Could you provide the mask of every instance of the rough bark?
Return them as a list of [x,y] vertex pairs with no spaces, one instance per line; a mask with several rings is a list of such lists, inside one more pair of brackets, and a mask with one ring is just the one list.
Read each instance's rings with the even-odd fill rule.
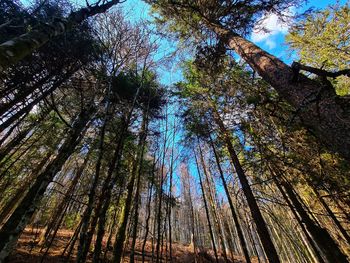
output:
[[349,101],[336,95],[335,90],[326,83],[320,83],[310,79],[290,67],[277,58],[263,50],[251,42],[240,36],[231,32],[224,30],[217,29],[217,33],[223,36],[227,41],[228,46],[234,50],[239,55],[267,82],[277,91],[280,96],[293,106],[304,127],[310,130],[330,150],[338,153],[346,159],[350,160],[350,106]]

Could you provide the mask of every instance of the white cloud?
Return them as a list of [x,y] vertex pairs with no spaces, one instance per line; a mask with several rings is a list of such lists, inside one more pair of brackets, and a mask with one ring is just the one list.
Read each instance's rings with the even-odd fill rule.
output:
[[276,47],[276,43],[273,39],[267,38],[265,41],[265,43],[268,47],[270,49],[274,49]]
[[[279,34],[283,34],[283,35],[287,34],[289,27],[288,23],[281,21],[277,15],[273,13],[272,13],[265,15],[262,19],[259,24],[257,24],[254,28],[251,37],[252,42],[263,43],[266,45],[271,49],[275,48],[276,47],[276,43],[274,40],[275,36]],[[289,9],[284,13],[287,15],[292,15],[296,12],[295,11],[294,9]]]

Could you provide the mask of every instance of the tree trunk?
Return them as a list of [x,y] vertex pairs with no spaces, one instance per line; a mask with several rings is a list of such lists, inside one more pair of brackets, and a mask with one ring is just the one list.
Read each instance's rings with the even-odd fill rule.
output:
[[243,232],[240,225],[236,211],[235,207],[234,207],[232,199],[230,194],[228,188],[221,166],[218,154],[217,155],[216,149],[212,140],[211,136],[209,135],[210,142],[212,149],[213,150],[216,162],[219,172],[221,180],[223,184],[224,188],[229,204],[232,215],[235,225],[238,236],[238,237],[246,262],[249,263],[251,262],[250,259],[248,250],[247,245],[244,238]]
[[322,142],[327,146],[329,150],[337,152],[349,161],[350,157],[350,110],[349,101],[336,95],[335,90],[327,84],[321,84],[297,72],[277,58],[263,50],[251,42],[240,36],[231,32],[217,28],[216,31],[224,37],[227,41],[228,46],[236,52],[267,82],[276,89],[279,95],[294,107],[304,126],[312,131],[318,138]]
[[159,196],[157,211],[158,212],[157,223],[157,234],[156,255],[156,263],[160,263],[160,255],[161,235],[162,237],[161,229],[162,209],[163,192],[164,174],[165,162],[166,152],[167,148],[166,147],[168,132],[168,118],[167,111],[168,109],[166,107],[165,126],[164,138],[163,147],[163,151],[161,168],[160,175]]
[[[133,192],[136,176],[136,172],[132,172],[130,180],[127,187],[127,195],[124,206],[122,210],[120,215],[119,228],[117,232],[114,247],[113,258],[113,262],[117,263],[121,262],[122,255],[124,243],[126,236],[127,226],[132,204],[132,198]],[[137,164],[132,165],[134,166]],[[135,162],[136,163],[136,159]]]
[[107,95],[107,100],[105,108],[105,112],[102,126],[100,131],[100,135],[98,149],[98,155],[95,167],[95,173],[88,197],[88,202],[87,207],[83,215],[80,235],[79,236],[80,240],[79,241],[77,256],[77,262],[85,262],[86,257],[89,249],[90,244],[88,234],[89,227],[89,223],[93,209],[94,204],[96,195],[96,192],[100,177],[102,161],[104,152],[104,144],[106,128],[107,124],[109,120],[109,116],[108,113],[111,105],[110,101]]
[[[14,113],[4,121],[0,124],[0,132],[7,128],[14,122],[18,119],[25,114],[27,114],[31,111],[34,106],[53,92],[59,87],[66,81],[70,78],[69,77],[76,71],[73,71],[68,73],[63,77],[59,80],[52,84],[50,87],[43,91],[41,93],[38,97],[34,99],[26,105],[23,106],[23,108]],[[78,69],[77,67],[76,70]]]
[[213,248],[216,261],[218,263],[218,255],[214,237],[211,223],[209,213],[209,211],[205,194],[204,187],[202,182],[201,175],[197,158],[196,154],[194,153],[197,168],[198,178],[199,178],[200,186],[204,203],[205,211],[209,229],[209,233],[211,238]]
[[130,263],[134,263],[135,249],[136,239],[137,235],[138,219],[139,215],[138,211],[139,209],[140,195],[140,182],[142,173],[144,154],[148,130],[148,116],[149,104],[147,108],[147,109],[143,114],[143,118],[139,135],[139,139],[138,146],[139,151],[137,154],[137,158],[136,162],[137,168],[136,172],[137,174],[135,199],[134,206],[135,212],[134,223],[132,231],[132,237],[133,235],[132,242],[130,252]]
[[[307,242],[308,242],[312,249],[312,251],[310,251],[312,255],[313,259],[320,263],[324,263],[324,261],[319,251],[319,249],[314,243],[314,242],[310,236],[309,232],[308,232],[303,223],[303,222],[298,215],[295,208],[292,204],[290,200],[288,199],[287,195],[281,185],[275,174],[273,172],[273,178],[276,185],[286,202],[295,218],[300,226],[303,233],[306,238]],[[271,168],[270,171],[272,171]]]
[[220,130],[220,136],[226,145],[228,151],[231,158],[232,163],[234,166],[239,180],[242,186],[242,189],[247,201],[253,219],[257,227],[257,231],[265,252],[268,259],[271,263],[276,263],[280,262],[277,252],[273,243],[267,227],[256,201],[251,188],[249,182],[241,165],[238,157],[235,151],[232,143],[233,139],[232,136],[226,128],[219,115],[215,108],[213,108],[213,118]]
[[[152,193],[154,184],[155,176],[156,161],[156,157],[154,156],[153,158],[154,160],[151,173],[152,173],[151,177],[151,181],[150,183],[148,200],[147,205],[147,216],[145,224],[145,232],[144,239],[142,247],[142,262],[146,261],[145,260],[145,249],[148,236],[150,229],[149,223],[151,216],[151,209]],[[152,255],[153,257],[153,252]]]
[[327,262],[331,263],[334,262],[344,263],[348,262],[347,258],[342,252],[336,243],[327,231],[327,230],[315,224],[315,223],[310,217],[301,204],[293,190],[292,186],[288,182],[283,179],[280,179],[280,184],[284,187],[285,191],[300,217],[306,228],[312,237],[317,246],[321,251],[325,258]]
[[349,246],[350,244],[350,236],[341,224],[336,216],[323,198],[318,191],[313,185],[311,181],[307,178],[306,179],[310,187],[313,191],[324,209],[325,209],[327,213],[339,230],[348,244]]
[[59,35],[63,34],[82,22],[86,19],[97,14],[105,12],[114,5],[118,4],[121,0],[111,0],[100,5],[89,6],[72,13],[65,19],[56,19],[49,24],[42,23],[34,28],[29,32],[0,44],[0,72],[13,65],[24,58],[29,55],[34,51],[42,46],[55,37]]
[[209,180],[209,172],[206,165],[204,160],[203,153],[199,144],[200,161],[202,165],[203,170],[206,184],[207,184],[208,196],[209,203],[212,211],[212,217],[216,227],[218,236],[220,241],[222,252],[225,262],[228,262],[224,237],[224,233],[223,233],[221,225],[219,221],[218,212],[216,208],[217,204],[212,192],[212,185]]
[[16,193],[6,204],[1,210],[0,217],[0,225],[9,217],[11,213],[16,207],[16,206],[20,201],[25,194],[27,190],[30,186],[32,182],[33,178],[33,176],[36,176],[41,170],[45,165],[50,158],[51,156],[51,152],[49,152],[38,165],[33,171],[29,177],[29,179],[24,182],[23,183],[20,188],[16,191]]
[[91,105],[88,109],[83,110],[79,115],[73,124],[72,128],[64,142],[60,148],[56,157],[45,169],[44,171],[39,174],[35,182],[21,202],[14,212],[4,225],[0,231],[0,262],[4,260],[10,253],[16,244],[19,237],[31,218],[39,204],[45,192],[47,187],[53,179],[55,175],[59,172],[66,161],[74,151],[76,146],[77,146],[83,137],[89,122],[96,108]]

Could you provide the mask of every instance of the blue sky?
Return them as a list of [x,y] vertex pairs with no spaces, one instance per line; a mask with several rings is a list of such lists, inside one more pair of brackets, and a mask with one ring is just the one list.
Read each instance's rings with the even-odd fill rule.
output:
[[[253,32],[251,39],[253,42],[257,44],[264,49],[288,63],[292,61],[290,52],[287,47],[284,40],[285,36],[288,32],[288,25],[282,23],[278,20],[276,15],[271,15],[265,18],[264,25],[271,31],[265,35],[263,32]],[[329,5],[332,5],[337,3],[341,4],[345,4],[348,0],[309,0],[307,4],[296,10],[286,10],[287,13],[293,12],[294,13],[301,13],[310,8],[316,9],[322,9]]]
[[[288,25],[278,21],[277,16],[272,14],[265,18],[264,25],[270,32],[266,33],[260,31],[253,32],[250,38],[254,43],[286,62],[290,64],[293,60],[297,59],[293,53],[292,55],[284,41],[286,35],[288,32]],[[132,21],[136,21],[140,19],[148,20],[150,19],[149,12],[149,6],[141,0],[127,0],[123,4],[123,8],[128,19]],[[301,13],[310,8],[316,9],[323,9],[328,5],[337,4],[335,3],[345,4],[348,0],[309,0],[302,7],[296,10],[286,10],[286,13]],[[161,82],[167,85],[177,82],[181,79],[181,75],[179,66],[175,61],[171,68],[162,69],[159,71]],[[161,46],[159,57],[175,48],[170,46],[169,42],[164,41]]]
[[[284,61],[289,64],[296,58],[295,55],[292,55],[284,41],[285,37],[288,32],[288,25],[280,22],[274,14],[265,17],[264,26],[269,30],[268,34],[261,31],[254,31],[250,37],[253,42],[265,50],[280,58]],[[122,5],[128,20],[136,21],[141,18],[146,20],[150,19],[148,5],[140,0],[128,0]],[[181,71],[179,63],[175,62],[167,68],[158,69],[159,76],[162,83],[171,87],[175,83],[181,80]],[[310,8],[317,9],[322,9],[329,5],[335,4],[338,2],[341,4],[345,4],[348,0],[310,0],[304,6],[296,10],[286,10],[287,13],[291,12],[294,13],[301,13]],[[160,51],[157,57],[160,57],[174,48],[175,43],[170,43],[162,39]],[[196,168],[193,160],[189,160],[189,168],[190,172],[198,181]],[[222,197],[223,191],[220,183],[217,185],[219,194]],[[181,139],[182,130],[177,135],[176,140],[178,144]],[[175,168],[174,178],[178,183],[178,170]],[[180,152],[183,146],[178,145],[177,150]],[[170,112],[177,112],[171,105]],[[173,117],[170,115],[170,122],[172,122]],[[175,184],[179,190],[179,185],[175,183]]]

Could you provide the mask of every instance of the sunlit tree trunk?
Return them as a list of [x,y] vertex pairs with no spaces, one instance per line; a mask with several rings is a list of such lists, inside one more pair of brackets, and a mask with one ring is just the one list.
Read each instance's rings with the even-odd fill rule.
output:
[[59,149],[56,158],[49,163],[45,169],[45,170],[40,173],[28,192],[11,216],[0,230],[0,261],[3,261],[13,249],[20,235],[30,220],[41,200],[45,192],[47,187],[53,179],[55,175],[59,172],[66,161],[74,151],[76,147],[80,142],[83,137],[89,122],[95,111],[95,107],[91,105],[88,109],[84,109],[75,120],[70,131],[69,132],[67,137]]
[[161,167],[160,176],[159,194],[158,197],[158,205],[157,210],[158,212],[157,217],[158,215],[157,222],[157,235],[156,254],[156,263],[159,263],[161,260],[160,255],[160,251],[162,232],[161,226],[162,212],[163,191],[164,178],[165,174],[165,160],[167,147],[168,127],[168,110],[166,107],[165,112],[165,123],[164,125],[165,129],[163,141],[163,150]]
[[213,29],[226,40],[227,45],[239,55],[267,82],[276,89],[280,96],[292,105],[296,109],[296,114],[301,120],[304,126],[312,131],[318,138],[322,142],[331,150],[337,152],[347,159],[350,160],[350,111],[349,100],[336,95],[334,88],[330,87],[326,84],[321,84],[304,76],[290,67],[274,56],[261,49],[253,43],[242,37],[226,30],[217,27]]
[[[143,242],[142,247],[142,262],[146,261],[145,260],[145,250],[146,244],[150,229],[151,208],[152,194],[154,184],[155,176],[156,161],[156,157],[154,155],[153,158],[154,159],[151,174],[151,180],[149,188],[149,194],[147,204],[147,215],[145,225],[145,233]],[[152,255],[153,257],[153,252]]]
[[[342,252],[339,247],[329,234],[326,229],[322,228],[316,224],[310,217],[303,207],[301,203],[298,199],[290,183],[285,180],[281,178],[280,183],[284,189],[288,197],[295,208],[301,219],[306,228],[312,237],[313,240],[317,245],[323,255],[326,262],[330,263],[335,261],[340,263],[343,262],[348,262],[346,256]],[[277,173],[278,176],[282,177],[278,172]]]
[[238,236],[239,241],[246,261],[248,263],[251,263],[248,250],[241,227],[240,223],[238,219],[237,213],[235,208],[230,194],[228,188],[226,181],[224,177],[224,174],[221,167],[220,160],[213,142],[211,136],[210,137],[210,144],[212,148],[215,158],[216,162],[219,172],[221,180],[223,184],[224,188],[229,204],[232,216],[236,229]]
[[201,162],[204,174],[205,181],[207,186],[208,198],[209,203],[212,211],[212,216],[217,232],[217,234],[219,238],[222,252],[224,258],[227,263],[228,261],[226,250],[226,247],[224,237],[224,233],[223,233],[221,225],[219,221],[219,216],[218,214],[216,201],[213,195],[212,185],[209,178],[210,175],[208,174],[209,172],[206,165],[201,147],[198,147],[199,149],[200,162]]
[[269,261],[275,263],[280,262],[277,252],[273,243],[264,219],[257,204],[256,200],[254,196],[248,180],[242,167],[238,157],[234,149],[233,144],[233,140],[232,136],[226,128],[220,116],[214,107],[212,108],[213,114],[213,118],[220,130],[220,136],[226,146],[240,182],[242,186],[242,189],[247,201],[253,219],[257,227],[257,231],[267,257]]

